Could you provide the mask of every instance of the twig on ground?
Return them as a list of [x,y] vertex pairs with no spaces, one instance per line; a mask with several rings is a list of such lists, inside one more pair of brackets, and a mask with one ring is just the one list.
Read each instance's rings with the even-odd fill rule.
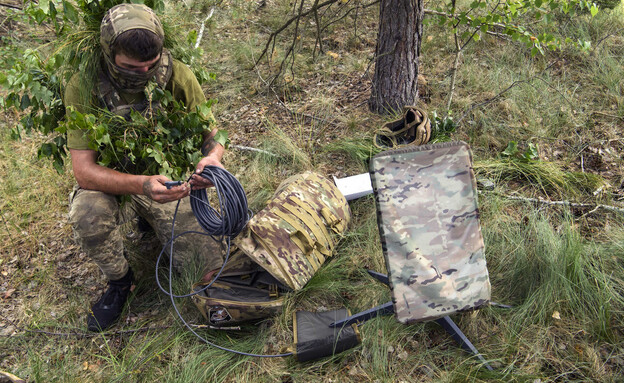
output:
[[[543,204],[553,206],[567,206],[575,208],[591,208],[592,210],[584,215],[587,215],[594,212],[600,209],[606,210],[611,212],[620,213],[624,213],[624,208],[609,205],[599,204],[591,204],[572,202],[564,200],[546,200],[539,198],[525,197],[508,195],[496,192],[487,192],[490,194],[494,194],[501,197],[512,200],[516,200],[526,202]],[[480,193],[483,191],[479,191]]]
[[259,153],[267,155],[274,157],[278,157],[278,155],[268,151],[256,148],[246,146],[236,145],[230,145],[230,147],[243,151],[250,151]]
[[203,35],[205,28],[205,24],[213,15],[216,7],[212,7],[209,13],[206,17],[202,22],[200,28],[197,38],[194,48],[196,49],[198,48],[203,37]]
[[595,115],[593,114],[609,117],[616,119],[624,120],[624,117],[616,115],[606,113],[598,111],[593,111],[589,114],[591,115]]
[[[454,63],[452,69],[452,73],[447,104],[447,113],[450,113],[450,109],[453,96],[455,88],[455,84],[458,70],[459,63],[462,51],[462,47],[460,46],[459,39],[459,32],[456,24],[455,26],[454,39],[456,51],[455,52],[455,56]],[[451,3],[453,4],[453,9],[455,9],[455,0]]]
[[[123,335],[154,330],[161,330],[173,327],[173,325],[164,326],[146,327],[136,328],[138,329],[120,330],[111,332],[89,333],[78,331],[74,331],[66,333],[53,332],[42,330],[35,330],[21,327],[11,320],[0,314],[0,318],[7,322],[17,330],[22,332],[29,333],[51,336],[67,337],[90,338],[104,336],[110,336]],[[11,337],[15,335],[1,335],[4,337]]]
[[23,8],[19,6],[11,4],[4,3],[0,3],[0,6],[13,9],[22,10]]
[[617,36],[621,33],[624,28],[621,28],[611,33],[609,33],[597,41],[593,49],[595,51],[601,43],[610,37]]
[[0,209],[0,217],[1,217],[6,230],[7,234],[9,238],[13,249],[15,249],[17,248],[10,231],[9,230],[8,224],[6,220],[2,211]]

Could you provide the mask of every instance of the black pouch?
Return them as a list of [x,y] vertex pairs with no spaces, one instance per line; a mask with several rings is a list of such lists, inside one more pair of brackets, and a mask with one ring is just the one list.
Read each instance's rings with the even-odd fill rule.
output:
[[198,294],[192,296],[193,301],[203,316],[209,324],[216,327],[236,325],[240,323],[274,316],[281,313],[284,302],[284,294],[290,290],[265,270],[249,260],[242,252],[237,251],[232,256],[232,262],[227,264],[227,268],[211,286],[202,291],[209,282],[201,282],[193,285],[192,291]]
[[346,308],[336,310],[316,313],[305,311],[299,311],[295,313],[293,318],[294,344],[295,348],[294,353],[298,361],[307,361],[314,360],[339,353],[356,346],[361,342],[360,335],[356,325],[354,324],[338,328],[329,327],[330,324],[348,317],[350,313]]

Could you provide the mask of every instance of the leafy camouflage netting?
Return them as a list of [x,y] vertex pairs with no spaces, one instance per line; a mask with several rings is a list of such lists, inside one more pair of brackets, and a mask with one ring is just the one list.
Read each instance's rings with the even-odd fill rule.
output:
[[383,250],[386,261],[396,316],[401,323],[432,320],[456,312],[475,308],[488,303],[490,296],[490,283],[484,255],[484,244],[479,225],[476,186],[472,165],[472,155],[469,146],[462,142],[454,142],[416,147],[380,153],[372,159],[370,169],[374,192],[376,197],[379,227]]

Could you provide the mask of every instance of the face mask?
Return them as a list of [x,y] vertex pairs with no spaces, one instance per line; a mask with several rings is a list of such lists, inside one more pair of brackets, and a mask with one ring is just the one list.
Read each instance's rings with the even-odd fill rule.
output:
[[131,93],[138,93],[143,91],[149,80],[151,80],[158,71],[162,62],[162,55],[169,54],[165,50],[159,59],[147,72],[142,73],[123,68],[107,60],[104,62],[106,63],[107,75],[116,88]]

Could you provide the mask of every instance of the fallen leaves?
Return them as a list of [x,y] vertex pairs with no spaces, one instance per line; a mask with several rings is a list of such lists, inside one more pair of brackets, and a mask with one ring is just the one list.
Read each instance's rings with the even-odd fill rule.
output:
[[5,292],[4,293],[2,296],[3,300],[4,298],[5,300],[10,298],[12,294],[17,290],[13,288],[14,289],[10,289]]
[[89,363],[88,361],[84,361],[82,365],[82,370],[85,371],[95,372],[98,371],[99,367],[97,364]]

